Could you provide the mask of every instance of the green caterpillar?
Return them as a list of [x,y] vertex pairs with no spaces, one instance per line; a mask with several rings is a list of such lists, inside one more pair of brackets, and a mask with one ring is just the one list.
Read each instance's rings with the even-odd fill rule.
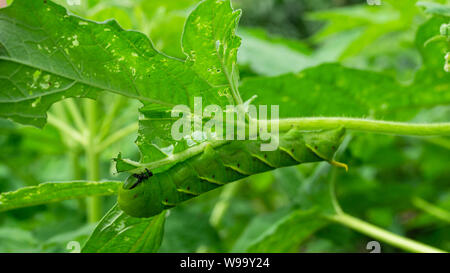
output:
[[121,209],[126,213],[134,217],[150,217],[158,214],[165,210],[173,207],[182,202],[228,183],[239,180],[251,175],[268,171],[278,168],[310,162],[327,161],[334,165],[347,168],[346,165],[332,160],[337,148],[340,144],[345,131],[343,128],[311,132],[303,132],[295,128],[293,128],[286,133],[280,136],[279,146],[277,150],[269,152],[260,151],[261,141],[233,141],[215,149],[208,145],[203,153],[182,162],[178,163],[165,172],[153,174],[148,170],[142,174],[130,176],[119,191],[118,203]]

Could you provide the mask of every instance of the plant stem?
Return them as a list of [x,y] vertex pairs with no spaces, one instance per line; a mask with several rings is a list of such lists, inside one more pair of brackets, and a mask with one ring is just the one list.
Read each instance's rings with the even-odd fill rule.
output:
[[48,124],[49,124],[55,127],[65,134],[83,145],[85,145],[85,140],[81,134],[75,129],[66,123],[60,120],[51,114],[47,112],[47,118]]
[[412,200],[412,204],[417,208],[439,219],[448,223],[450,223],[450,212],[449,212],[430,203],[420,198],[416,197],[415,196]]
[[329,188],[332,204],[334,209],[337,214],[343,214],[343,211],[338,201],[336,194],[336,184],[337,172],[337,168],[333,168],[331,171],[331,175]]
[[126,137],[131,134],[136,132],[139,128],[139,126],[137,122],[134,123],[129,125],[117,131],[108,137],[98,145],[97,149],[98,151],[102,151],[109,147],[111,145],[125,137]]
[[[97,106],[96,102],[91,100],[87,100],[85,106],[88,128],[89,133],[88,136],[88,140],[85,151],[87,159],[86,170],[87,168],[87,179],[91,181],[100,181],[99,168],[99,156],[96,147],[97,141],[96,137],[97,133],[97,118],[98,120]],[[88,221],[92,223],[100,220],[102,211],[101,204],[101,197],[89,197],[87,201],[87,207]]]
[[389,244],[409,252],[420,253],[445,253],[445,251],[432,247],[398,235],[382,229],[378,227],[354,217],[344,213],[333,215],[325,216],[328,220],[345,226],[373,238]]
[[299,118],[279,119],[279,125],[280,131],[286,131],[295,126],[299,127],[300,129],[307,130],[330,129],[337,128],[341,126],[347,129],[359,131],[387,134],[415,136],[435,136],[450,135],[450,123],[441,123],[419,124],[400,122],[394,122],[374,120],[353,118],[325,117],[319,117],[317,118]]
[[[70,159],[72,171],[72,179],[75,180],[82,180],[83,176],[79,161],[80,151],[76,148],[72,148],[69,152]],[[85,200],[82,198],[77,199],[77,200],[80,210],[85,210],[86,208]]]
[[[411,136],[435,136],[450,135],[450,123],[413,124],[415,123],[395,122],[383,121],[364,119],[327,117],[329,118],[296,118],[282,119],[278,120],[279,124],[279,131],[284,132],[289,130],[295,126],[303,130],[314,130],[339,128],[341,126],[347,129],[359,131],[388,134]],[[137,168],[129,172],[137,173],[141,172],[146,168],[152,169],[186,159],[202,152],[207,145],[214,147],[220,146],[228,142],[226,141],[211,140],[191,148],[158,161],[144,164],[125,159],[123,161]],[[250,122],[258,123],[262,120],[251,120]],[[270,129],[271,122],[267,120],[267,125]]]
[[[66,107],[63,107],[63,103],[57,103],[52,106],[51,112],[48,112],[48,123],[52,125],[59,130],[62,142],[67,146],[69,150],[77,149],[78,144],[85,145],[85,137],[78,131],[73,127],[69,119],[66,111]],[[77,139],[73,138],[76,137]]]
[[124,97],[120,95],[116,95],[115,99],[111,108],[107,115],[105,117],[100,127],[99,135],[100,135],[99,139],[104,139],[110,132],[111,126],[114,120],[117,116],[121,108],[125,105],[126,101]]
[[84,132],[86,129],[87,131],[86,125],[82,116],[79,110],[77,105],[72,98],[71,98],[64,101],[65,105],[69,111],[75,123],[75,124],[79,131]]
[[216,203],[211,213],[209,221],[212,226],[217,228],[221,226],[220,225],[226,212],[230,205],[230,202],[233,196],[237,191],[238,188],[240,184],[236,183],[231,183],[224,188],[221,193],[219,199]]

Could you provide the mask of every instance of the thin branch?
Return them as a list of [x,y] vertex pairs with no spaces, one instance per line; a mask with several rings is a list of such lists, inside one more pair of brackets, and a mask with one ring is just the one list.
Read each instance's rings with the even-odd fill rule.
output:
[[[53,113],[55,118],[56,117],[61,122],[66,124],[71,127],[71,123],[69,120],[66,109],[63,105],[62,103],[55,103],[50,110],[50,113]],[[75,149],[78,144],[71,136],[60,130],[59,129],[59,133],[61,137],[61,140],[70,150]]]
[[125,101],[125,98],[122,96],[116,96],[112,106],[102,122],[99,132],[100,136],[99,137],[100,140],[104,139],[110,132],[111,127],[112,123],[115,119],[116,118],[118,113]]
[[392,233],[359,219],[344,213],[342,214],[330,215],[324,217],[331,221],[345,226],[366,235],[378,240],[399,248],[409,252],[420,253],[445,253],[445,251],[427,245]]
[[317,118],[296,118],[282,119],[278,120],[280,131],[286,131],[295,126],[303,130],[308,130],[331,129],[341,127],[352,130],[377,133],[398,135],[411,136],[437,136],[450,135],[450,123],[438,123],[422,124],[399,122],[395,122],[374,120],[353,118],[325,117],[319,117]]
[[[382,121],[365,119],[349,118],[336,118],[331,117],[327,118],[296,118],[282,119],[278,120],[280,132],[285,132],[296,126],[305,131],[309,130],[332,129],[342,127],[352,130],[376,133],[412,136],[427,136],[450,135],[450,123],[442,123],[420,124],[397,122]],[[123,159],[125,163],[136,167],[136,169],[129,171],[134,173],[141,172],[147,168],[152,169],[187,159],[202,152],[207,145],[211,145],[214,147],[221,146],[229,141],[223,141],[211,140],[177,154],[169,156],[161,160],[144,164],[136,162],[131,160]],[[259,123],[262,120],[253,120],[249,122]],[[267,126],[271,127],[271,121],[263,121],[267,122]]]
[[97,146],[97,152],[103,151],[111,145],[125,137],[126,137],[131,134],[137,132],[137,131],[139,127],[138,122],[129,125],[117,131],[108,137]]
[[227,211],[230,205],[231,200],[233,196],[237,191],[240,184],[238,183],[232,183],[227,185],[226,185],[219,197],[219,199],[216,203],[211,213],[209,220],[210,224],[214,227],[219,227],[222,222],[223,218]]
[[76,141],[83,145],[83,146],[86,145],[86,141],[80,133],[75,129],[66,123],[60,120],[50,113],[47,113],[48,118],[47,119],[48,123],[58,129],[72,138]]
[[[92,181],[100,181],[100,162],[99,155],[96,149],[97,145],[98,113],[98,106],[96,101],[92,100],[86,100],[84,106],[88,130],[87,144],[85,145],[86,163],[86,168],[87,178]],[[101,219],[102,213],[102,201],[100,197],[89,197],[87,200],[87,205],[86,209],[87,211],[88,221],[92,223],[96,222]]]
[[68,99],[64,101],[64,102],[72,117],[74,121],[76,126],[77,126],[78,130],[83,131],[87,130],[87,127],[85,122],[78,107],[73,100],[74,99]]
[[428,202],[420,198],[416,197],[415,196],[412,200],[412,204],[417,208],[421,210],[426,213],[430,214],[432,216],[448,223],[450,223],[450,212],[447,211]]
[[329,188],[329,193],[331,197],[332,204],[334,209],[337,214],[342,214],[344,213],[338,201],[336,194],[336,182],[337,172],[337,168],[333,168],[331,175],[330,183]]

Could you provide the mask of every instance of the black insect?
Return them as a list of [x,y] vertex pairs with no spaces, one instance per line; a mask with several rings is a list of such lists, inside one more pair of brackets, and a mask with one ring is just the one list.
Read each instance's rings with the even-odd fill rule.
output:
[[125,182],[123,186],[124,189],[132,189],[136,187],[136,186],[140,184],[145,180],[146,180],[152,176],[153,176],[153,173],[147,169],[145,169],[145,172],[138,174],[134,174],[129,176]]
[[151,177],[152,175],[153,177],[153,173],[146,168],[144,173],[138,174],[133,174],[134,177],[138,179],[138,184],[142,182],[142,181],[147,179]]

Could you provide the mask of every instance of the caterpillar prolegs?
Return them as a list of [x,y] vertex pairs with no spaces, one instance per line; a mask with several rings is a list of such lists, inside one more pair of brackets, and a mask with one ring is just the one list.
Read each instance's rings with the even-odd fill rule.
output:
[[333,161],[333,157],[340,143],[345,132],[344,128],[311,132],[303,132],[296,128],[292,129],[280,136],[279,146],[277,150],[268,152],[260,150],[261,141],[233,141],[214,149],[210,146],[206,147],[202,154],[197,155],[183,162],[178,163],[166,171],[158,174],[153,174],[147,170],[144,174],[136,175],[131,175],[119,191],[118,203],[121,209],[126,213],[134,217],[150,217],[160,213],[164,210],[173,207],[182,202],[228,183],[239,180],[251,175],[268,171],[278,168],[310,162],[325,161],[345,168],[347,165]]

